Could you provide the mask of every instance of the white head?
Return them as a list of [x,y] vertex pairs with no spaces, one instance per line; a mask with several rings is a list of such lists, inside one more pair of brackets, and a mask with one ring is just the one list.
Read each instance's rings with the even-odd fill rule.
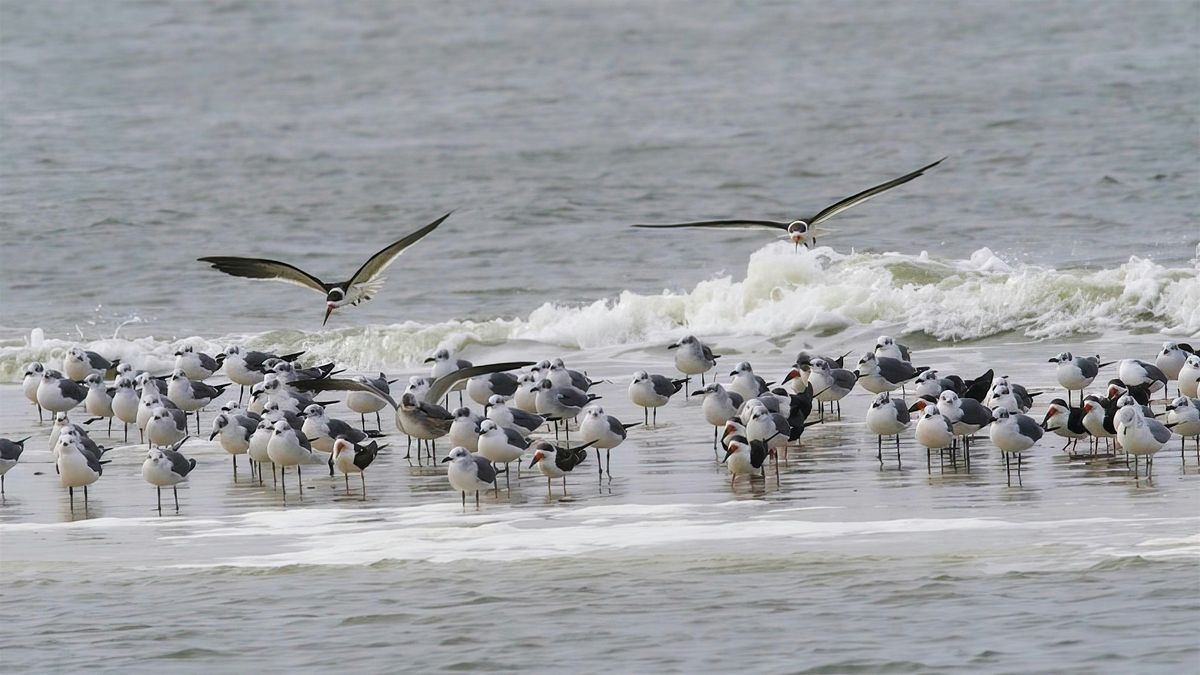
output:
[[291,428],[289,424],[284,420],[280,420],[275,422],[273,426],[273,430],[275,434],[282,434],[288,432]]
[[84,379],[84,383],[90,388],[94,389],[101,388],[105,385],[103,379],[98,373],[91,373]]
[[314,403],[306,407],[303,411],[304,416],[311,419],[318,420],[325,416],[325,410],[323,406]]
[[650,379],[649,374],[645,371],[638,371],[634,373],[632,383],[639,383]]
[[507,400],[504,396],[496,394],[490,396],[488,400],[488,404],[492,407],[502,407],[506,406]]
[[464,447],[459,446],[452,449],[442,462],[453,461],[467,460],[471,457],[471,453]]
[[485,435],[491,432],[500,430],[496,423],[491,420],[485,420],[480,423],[479,427],[481,435]]
[[27,376],[40,377],[43,373],[45,369],[42,363],[36,362],[31,362],[24,367],[24,375]]
[[596,419],[602,418],[605,414],[604,409],[598,405],[590,406],[584,410],[584,414],[589,417],[598,418]]
[[942,392],[939,396],[939,404],[945,404],[951,407],[958,407],[960,404],[960,398],[957,393],[951,390],[947,390]]

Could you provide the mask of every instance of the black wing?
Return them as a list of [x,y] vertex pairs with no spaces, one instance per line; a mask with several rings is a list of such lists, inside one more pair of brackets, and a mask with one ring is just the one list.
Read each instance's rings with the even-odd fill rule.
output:
[[504,363],[486,364],[458,370],[439,378],[433,382],[426,396],[426,400],[433,401],[441,400],[458,381],[481,375],[518,369],[535,364],[533,362],[502,362]]
[[388,392],[384,392],[370,384],[347,379],[333,378],[305,380],[295,381],[289,384],[298,389],[309,391],[361,391],[373,394],[386,401],[394,408],[398,408],[398,405]]
[[375,459],[380,448],[376,442],[372,441],[369,445],[365,446],[355,445],[354,465],[361,470],[365,470]]
[[333,285],[324,283],[318,278],[290,264],[275,260],[235,257],[219,257],[201,257],[198,261],[210,263],[214,269],[235,276],[252,279],[279,281],[305,287],[326,294]]
[[910,181],[920,176],[929,169],[941,163],[946,157],[913,172],[878,185],[841,200],[823,209],[807,221],[810,226],[814,226],[842,212],[866,201],[886,191]]
[[751,220],[732,219],[726,220],[701,221],[670,224],[636,224],[632,227],[662,229],[699,227],[704,228],[735,229],[777,229],[786,231],[791,223],[765,220]]
[[454,212],[449,212],[431,223],[393,243],[371,256],[355,273],[346,284],[347,288],[376,279],[404,250],[434,230]]

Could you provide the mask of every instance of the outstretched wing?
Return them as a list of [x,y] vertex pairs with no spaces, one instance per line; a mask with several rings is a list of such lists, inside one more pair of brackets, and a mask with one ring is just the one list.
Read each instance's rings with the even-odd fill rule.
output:
[[811,226],[815,226],[842,212],[866,201],[886,191],[910,181],[920,176],[929,169],[941,163],[946,157],[913,172],[873,187],[841,200],[823,209],[807,222]]
[[458,381],[481,375],[512,370],[534,365],[534,362],[502,362],[504,363],[487,364],[475,366],[458,370],[441,377],[434,381],[425,397],[426,401],[440,401]]
[[726,220],[702,221],[671,224],[636,224],[632,227],[643,228],[657,228],[661,229],[680,228],[691,228],[695,227],[729,229],[777,229],[786,231],[790,223],[764,220],[746,220],[732,219]]
[[348,282],[347,286],[352,287],[357,284],[369,283],[379,277],[394,260],[408,247],[415,243],[434,230],[454,212],[448,213],[422,228],[393,243],[371,256],[355,273]]
[[316,277],[288,263],[267,259],[216,256],[198,258],[198,261],[210,263],[212,268],[230,275],[251,279],[279,281],[305,287],[326,294],[332,285],[326,284]]
[[395,409],[398,405],[390,394],[368,383],[359,382],[355,380],[335,378],[326,378],[322,379],[310,379],[293,381],[289,384],[293,387],[306,391],[361,391],[370,393],[386,401]]

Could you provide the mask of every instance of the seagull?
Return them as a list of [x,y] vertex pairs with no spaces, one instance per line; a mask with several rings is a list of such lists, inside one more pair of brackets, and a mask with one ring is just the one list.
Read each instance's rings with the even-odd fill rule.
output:
[[460,446],[452,449],[448,455],[441,461],[450,464],[447,471],[447,477],[451,486],[462,494],[462,503],[464,510],[466,505],[466,494],[473,491],[475,495],[476,507],[479,508],[479,491],[495,484],[497,472],[490,462],[482,456],[473,455],[465,448]]
[[132,380],[125,376],[119,376],[115,382],[115,390],[112,396],[111,406],[115,417],[124,424],[124,442],[128,443],[128,425],[137,423],[137,415],[140,398]]
[[1116,423],[1117,437],[1123,449],[1135,458],[1134,469],[1135,479],[1138,475],[1138,458],[1146,455],[1146,477],[1151,478],[1153,456],[1169,441],[1172,434],[1171,429],[1154,419],[1145,416],[1140,405],[1129,404],[1121,407],[1115,418]]
[[538,414],[544,417],[553,417],[561,419],[566,427],[569,441],[569,427],[567,421],[578,416],[589,403],[601,397],[592,394],[588,394],[573,386],[560,387],[553,384],[550,379],[545,378],[538,384],[535,401]]
[[728,387],[731,392],[735,392],[742,396],[744,400],[749,400],[769,391],[769,383],[754,373],[750,363],[745,360],[736,365],[734,370],[729,373],[732,379]]
[[561,478],[563,482],[563,495],[566,496],[566,474],[586,460],[587,456],[587,448],[593,444],[589,443],[573,447],[559,447],[545,440],[536,440],[530,447],[534,452],[529,467],[537,466],[547,478],[548,495],[552,497],[552,479]]
[[158,498],[157,506],[160,516],[162,511],[161,502],[161,487],[171,487],[174,495],[176,513],[179,511],[177,484],[186,481],[190,473],[196,466],[196,460],[186,458],[178,451],[189,438],[185,437],[169,448],[155,449],[149,450],[146,458],[142,465],[142,476],[147,482],[156,487]]
[[468,407],[462,406],[450,412],[454,418],[448,432],[448,438],[452,446],[460,446],[465,447],[472,452],[478,452],[478,442],[481,431],[480,424],[485,418],[473,412]]
[[[437,350],[429,357],[424,360],[425,363],[432,363],[430,378],[434,380],[449,374],[473,366],[472,362],[462,359],[455,358],[448,349],[442,348]],[[459,382],[454,385],[450,391],[462,391],[465,387],[465,383]],[[448,405],[448,393],[443,405]],[[460,392],[460,406],[462,401]]]
[[[786,416],[780,413],[773,413],[761,404],[747,406],[747,412],[742,416],[745,420],[745,435],[751,442],[760,441],[766,444],[768,448],[776,452],[782,451],[786,462],[787,447],[792,429]],[[756,400],[752,400],[749,404],[753,404]]]
[[523,410],[532,414],[537,413],[536,400],[537,386],[541,379],[539,370],[532,372],[524,373],[518,376],[518,386],[512,397],[512,403],[514,408]]
[[1156,357],[1155,364],[1169,379],[1175,380],[1179,378],[1180,371],[1186,362],[1188,357],[1195,353],[1191,345],[1185,343],[1165,342],[1162,349]]
[[42,363],[32,362],[25,366],[22,382],[22,389],[25,396],[37,407],[40,424],[43,420],[43,410],[37,398],[37,393],[45,368]]
[[45,369],[42,375],[42,380],[38,387],[36,395],[40,407],[50,412],[66,412],[76,407],[86,399],[88,392],[87,388],[74,381],[65,378],[61,372],[51,369]]
[[327,453],[332,453],[335,438],[344,438],[354,444],[360,444],[378,435],[376,432],[365,432],[340,419],[329,417],[326,413],[324,406],[317,404],[311,404],[304,409],[301,431],[308,438],[314,449]]
[[[579,431],[583,442],[593,445],[597,450],[606,449],[606,462],[609,467],[609,474],[611,478],[611,450],[623,443],[627,436],[627,430],[641,423],[623,424],[614,416],[606,415],[602,407],[597,405],[588,407],[585,412],[584,419],[579,426]],[[598,469],[603,476],[603,469],[597,452]]]
[[719,429],[736,416],[743,403],[741,395],[734,392],[728,392],[721,384],[714,382],[691,394],[691,396],[704,396],[701,407],[702,413],[708,423],[714,427],[713,446],[716,454]]
[[486,408],[490,405],[491,399],[495,396],[506,398],[513,396],[517,392],[518,382],[518,377],[510,373],[502,372],[472,378],[467,381],[466,390],[467,396],[480,405]]
[[[846,396],[854,387],[858,379],[855,372],[842,368],[833,368],[830,362],[823,358],[816,358],[811,360],[809,382],[815,393],[815,397],[818,402],[830,402],[832,411],[832,404],[836,402],[838,406],[838,417],[840,420],[840,400]],[[820,406],[821,419],[823,419],[824,405]],[[799,371],[793,369],[789,376]]]
[[881,392],[876,397],[866,414],[865,423],[868,429],[878,437],[878,447],[877,456],[882,466],[882,440],[884,436],[894,436],[897,455],[898,465],[900,460],[900,434],[910,425],[911,417],[907,406],[901,398],[892,399],[889,392]]
[[873,352],[876,357],[882,357],[891,358],[907,362],[911,362],[911,353],[909,348],[905,345],[896,342],[894,338],[890,336],[883,335],[878,338]]
[[200,262],[210,263],[214,269],[230,275],[244,278],[274,280],[310,288],[326,296],[326,310],[322,325],[326,324],[333,311],[346,305],[356,305],[369,300],[381,289],[385,279],[382,275],[388,267],[404,250],[431,232],[450,216],[452,211],[420,229],[396,241],[373,255],[346,281],[328,283],[288,263],[267,259],[216,256],[198,258]]
[[1007,408],[996,408],[993,412],[994,416],[992,420],[989,435],[993,445],[1003,453],[1009,486],[1011,486],[1011,476],[1010,455],[1016,455],[1017,472],[1019,485],[1021,484],[1021,466],[1022,454],[1043,437],[1044,430],[1035,420],[1023,414],[1010,412]]
[[237,476],[237,456],[249,452],[251,438],[258,426],[260,420],[248,416],[231,413],[221,413],[214,417],[209,441],[220,437],[220,445],[231,456],[235,483]]
[[[375,413],[377,420],[377,430],[381,430],[379,412],[388,405],[385,399],[366,391],[349,391],[346,397],[345,403],[347,408],[360,414],[361,427],[365,429],[365,414]],[[390,384],[397,381],[387,379],[384,373],[380,372],[377,378],[369,378],[363,375],[354,376],[354,380],[363,384],[369,385],[386,394],[390,394]]]
[[84,402],[85,409],[89,415],[98,418],[108,418],[108,433],[111,434],[112,420],[115,414],[113,407],[113,398],[116,391],[115,387],[106,388],[102,376],[96,373],[91,373],[82,382],[89,390]]
[[1118,376],[1125,385],[1131,387],[1146,385],[1151,393],[1164,389],[1168,379],[1165,373],[1153,364],[1135,359],[1122,359],[1119,364]]
[[346,486],[347,495],[350,495],[349,480],[349,473],[359,473],[362,485],[362,500],[366,502],[365,470],[374,460],[381,448],[375,440],[368,445],[360,445],[342,437],[338,437],[334,442],[332,448],[332,459],[334,464],[344,475]]
[[314,454],[310,443],[303,433],[297,432],[285,419],[274,422],[273,432],[267,445],[267,453],[270,460],[273,464],[279,466],[284,498],[286,501],[286,467],[295,465],[297,472],[297,482],[300,495],[303,496],[302,471],[301,467],[306,464],[314,463]]
[[27,437],[16,442],[6,438],[0,438],[0,495],[4,495],[4,475],[16,465],[24,449],[24,443],[32,437]]
[[[688,335],[678,341],[668,346],[667,350],[677,350],[674,357],[676,369],[686,376],[700,375],[702,387],[706,384],[704,375],[714,368],[720,355],[715,355],[709,346],[705,344],[693,335]],[[685,396],[689,395],[687,389],[688,383],[685,377]]]
[[151,389],[144,390],[139,402],[136,419],[136,423],[143,436],[146,428],[156,408],[161,407],[178,410],[178,406],[164,395],[160,394],[157,390]]
[[268,454],[269,442],[273,435],[274,423],[269,420],[261,419],[253,434],[249,438],[247,453],[254,466],[258,465],[259,485],[263,483],[262,466],[267,463],[272,463],[273,480],[275,480],[275,467]]
[[535,432],[547,421],[545,417],[514,407],[510,407],[507,400],[503,395],[495,394],[488,399],[488,409],[486,417],[495,422],[500,426],[514,428],[527,434]]
[[570,386],[587,393],[593,385],[598,384],[579,371],[568,369],[561,358],[556,358],[548,365],[546,377],[557,387],[565,387]]
[[876,394],[900,388],[903,384],[914,378],[926,369],[925,367],[915,368],[906,361],[888,357],[879,357],[871,352],[866,352],[859,360],[856,371],[857,379],[864,389]]
[[178,409],[171,409],[160,406],[155,408],[146,426],[146,436],[149,447],[170,447],[187,436],[187,426],[186,413]]
[[183,370],[187,377],[194,380],[205,380],[221,369],[224,355],[220,355],[216,358],[204,353],[196,351],[191,345],[185,345],[174,353],[176,359],[174,369]]
[[944,390],[954,390],[954,384],[951,380],[941,378],[937,370],[931,369],[923,372],[917,375],[913,382],[915,388],[914,392],[917,398],[927,396],[934,398],[940,395]]
[[55,448],[57,469],[61,485],[69,490],[71,511],[74,507],[73,493],[74,487],[83,487],[86,512],[88,495],[87,487],[97,481],[103,472],[103,465],[98,456],[85,448],[75,430],[68,428],[61,433]]
[[109,371],[117,366],[119,360],[110,361],[95,352],[85,350],[77,346],[71,348],[64,357],[63,371],[69,379],[76,381],[83,381],[89,374],[96,373],[105,377]]
[[495,464],[505,464],[506,488],[510,488],[508,473],[508,465],[512,462],[519,462],[525,450],[529,447],[530,441],[516,429],[499,427],[496,423],[490,420],[483,420],[479,427],[478,450],[476,454]]
[[1187,437],[1195,437],[1198,459],[1200,459],[1200,401],[1187,397],[1181,396],[1174,399],[1166,408],[1168,412],[1167,423],[1172,426],[1172,431],[1181,437],[1181,461],[1182,459]]
[[240,346],[232,345],[224,350],[223,368],[227,377],[242,388],[242,392],[239,396],[239,403],[246,388],[262,382],[267,371],[265,364],[272,360],[281,360],[291,362],[302,356],[304,352],[299,352],[281,356],[259,351],[247,350]]
[[1077,391],[1083,392],[1095,379],[1100,368],[1112,365],[1113,362],[1099,363],[1099,356],[1076,357],[1070,352],[1063,352],[1047,361],[1053,363],[1057,363],[1056,376],[1058,381],[1068,392],[1067,404],[1070,404],[1070,392]]
[[644,424],[650,424],[650,409],[654,410],[654,421],[656,424],[657,408],[667,404],[672,395],[680,391],[689,378],[673,379],[657,374],[652,375],[644,371],[639,371],[634,374],[633,379],[628,389],[630,400],[636,405],[644,409]]
[[915,179],[942,162],[945,157],[913,172],[878,185],[843,199],[822,209],[813,216],[790,221],[750,220],[735,219],[704,221],[669,224],[637,224],[632,227],[647,228],[684,228],[697,227],[720,228],[751,228],[777,230],[782,230],[798,249],[801,245],[810,248],[816,245],[817,227],[827,220],[886,191]]
[[954,391],[945,391],[939,396],[937,405],[939,411],[952,425],[955,434],[963,439],[964,456],[969,468],[970,462],[970,436],[991,423],[993,412],[974,399],[962,399]]
[[952,445],[955,435],[950,421],[941,415],[937,405],[925,405],[922,410],[922,414],[916,426],[915,435],[917,441],[927,448],[927,471],[931,471],[930,452],[936,448],[940,452]]
[[199,411],[220,395],[230,384],[223,384],[214,386],[198,381],[189,379],[183,370],[176,368],[173,373],[168,384],[167,397],[183,411],[196,414],[197,434],[200,427]]
[[1178,388],[1181,395],[1193,398],[1200,396],[1200,361],[1200,355],[1191,355],[1186,360],[1179,372],[1178,379]]

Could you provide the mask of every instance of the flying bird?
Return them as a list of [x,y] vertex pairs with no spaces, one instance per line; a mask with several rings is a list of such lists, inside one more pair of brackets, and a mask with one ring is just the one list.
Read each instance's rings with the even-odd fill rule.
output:
[[346,281],[328,283],[288,263],[267,259],[219,256],[198,258],[198,261],[210,263],[212,267],[229,275],[253,279],[275,280],[309,288],[326,295],[326,310],[323,326],[335,309],[348,305],[357,305],[370,299],[380,290],[385,279],[382,275],[388,267],[402,252],[438,227],[453,212],[450,212],[422,228],[394,242],[373,255]]
[[816,227],[831,218],[880,194],[917,178],[946,159],[946,157],[910,173],[891,180],[845,198],[822,209],[812,216],[789,221],[734,219],[703,221],[668,224],[636,224],[632,227],[647,228],[686,228],[699,227],[733,229],[761,229],[782,230],[799,249],[800,244],[808,248],[816,245]]

